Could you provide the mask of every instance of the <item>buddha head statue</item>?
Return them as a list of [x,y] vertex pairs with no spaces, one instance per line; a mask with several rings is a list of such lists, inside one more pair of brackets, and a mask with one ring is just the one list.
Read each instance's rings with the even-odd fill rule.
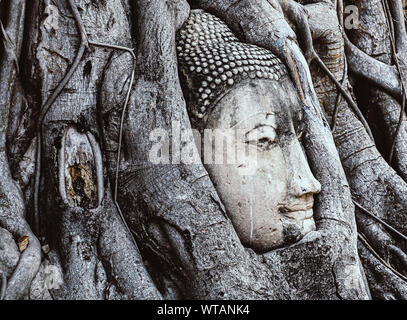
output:
[[[226,135],[236,129],[244,133],[230,140],[236,149],[243,148],[251,150],[248,157],[244,157],[231,164],[207,163],[203,162],[223,203],[242,244],[261,253],[277,248],[286,246],[298,241],[311,231],[316,230],[313,215],[314,194],[320,192],[321,185],[314,177],[309,166],[301,143],[303,110],[301,102],[284,65],[273,53],[260,47],[240,42],[221,20],[201,10],[192,10],[189,18],[177,34],[177,48],[180,72],[189,115],[192,127],[199,130],[216,129],[223,129]],[[249,165],[251,153],[255,155],[256,168],[251,174],[241,174],[241,168]]]

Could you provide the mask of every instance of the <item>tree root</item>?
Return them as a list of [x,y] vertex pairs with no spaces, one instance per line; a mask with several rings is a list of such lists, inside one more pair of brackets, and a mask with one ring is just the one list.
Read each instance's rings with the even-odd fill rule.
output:
[[[338,93],[336,98],[334,110],[332,117],[331,126],[331,131],[334,132],[337,124],[337,119],[340,108],[341,97],[342,97],[340,93]],[[348,65],[346,59],[344,62],[344,69],[342,81],[342,86],[345,87],[347,79]]]
[[127,223],[119,205],[117,200],[118,194],[119,173],[121,154],[121,150],[123,134],[123,126],[129,100],[134,81],[135,73],[135,69],[136,57],[133,50],[128,48],[117,46],[99,43],[91,43],[100,46],[129,52],[131,54],[133,61],[133,69],[131,73],[131,77],[125,100],[121,116],[120,122],[119,137],[117,153],[117,161],[115,175],[114,189],[113,200],[115,205],[124,225],[131,237],[134,245],[138,248],[136,241]]
[[[374,138],[370,128],[364,116],[351,96],[349,95],[344,87],[336,78],[321,59],[314,49],[311,29],[308,21],[308,17],[303,6],[291,0],[284,0],[280,1],[284,14],[293,22],[298,26],[297,28],[304,44],[304,54],[306,57],[309,65],[314,59],[320,67],[328,76],[351,107],[366,129],[373,143],[374,142]],[[346,76],[344,76],[343,81],[346,81]]]
[[87,36],[84,30],[82,21],[74,0],[68,0],[71,9],[75,19],[77,25],[80,32],[81,39],[80,46],[77,52],[74,60],[70,66],[69,70],[50,96],[41,108],[38,125],[39,130],[47,113],[52,106],[75,72],[79,65],[86,50],[89,46]]
[[387,1],[382,1],[386,7],[386,11],[388,12],[388,19],[393,25],[394,32],[394,36],[395,52],[401,53],[402,52],[407,52],[407,38],[406,25],[405,25],[403,9],[402,1],[396,0],[389,0]]
[[[13,40],[13,47],[5,50],[0,63],[0,77],[1,91],[0,89],[1,117],[2,121],[0,129],[0,164],[2,175],[0,186],[0,192],[2,199],[0,209],[0,225],[6,229],[17,239],[23,236],[28,236],[28,246],[21,255],[18,263],[8,282],[5,294],[5,299],[20,299],[26,294],[29,286],[39,267],[41,258],[40,245],[38,240],[31,230],[28,224],[24,218],[25,207],[23,198],[20,190],[11,175],[6,152],[7,131],[9,110],[12,99],[12,94],[15,83],[18,79],[15,64],[17,58],[18,61],[22,43],[24,19],[25,5],[25,1],[11,1],[9,9],[7,25],[3,30],[3,34]],[[6,42],[6,47],[11,44]]]
[[[96,117],[83,115],[81,106],[75,106],[76,110],[85,119],[86,125],[70,118],[57,121],[53,118],[58,112],[47,118],[47,126],[41,129],[41,136],[43,152],[44,174],[46,180],[55,182],[46,184],[46,202],[45,207],[50,208],[43,213],[49,216],[46,220],[46,237],[60,258],[64,276],[64,284],[61,289],[53,292],[55,298],[75,299],[82,298],[161,299],[161,297],[145,268],[132,234],[128,228],[126,222],[121,216],[120,208],[114,203],[109,185],[104,185],[102,156],[98,142],[98,127]],[[129,52],[135,62],[133,50],[127,47],[111,44],[89,41],[84,25],[73,0],[69,0],[69,4],[78,29],[81,33],[81,46],[62,81],[57,83],[57,88],[41,110],[40,120],[45,122],[45,116],[57,99],[59,94],[77,69],[87,46],[94,46]],[[83,141],[76,146],[86,148],[85,156],[83,153],[75,154],[73,146],[76,140]],[[127,96],[128,96],[135,76],[131,77]],[[92,160],[84,164],[80,160],[84,157]],[[66,143],[67,129],[71,139]],[[84,182],[87,188],[77,190]],[[56,138],[62,146],[53,144]],[[91,163],[96,164],[94,169],[90,170]],[[102,64],[95,64],[103,71]],[[129,98],[124,103],[125,110]],[[125,111],[121,115],[124,122]],[[78,184],[71,183],[76,179]],[[94,179],[92,172],[98,177]],[[38,193],[39,182],[36,188]]]
[[[132,156],[123,165],[121,172],[119,202],[127,207],[124,213],[129,219],[144,253],[148,244],[155,246],[178,267],[177,273],[188,280],[182,283],[181,290],[187,298],[246,298],[295,297],[298,291],[290,291],[292,279],[278,285],[271,279],[289,264],[284,255],[286,251],[272,252],[264,258],[269,264],[258,263],[259,256],[242,247],[211,182],[202,165],[171,164],[153,167],[148,159],[150,130],[160,127],[168,130],[172,121],[179,120],[183,129],[187,130],[189,125],[176,68],[176,54],[172,21],[163,2],[138,1],[136,5],[138,14],[136,18],[139,38],[138,49],[137,79],[130,101],[128,110],[131,121],[126,119],[124,131],[127,154]],[[312,130],[311,148],[315,151],[312,155],[315,164],[322,154],[333,157],[328,174],[320,173],[326,189],[338,194],[334,205],[328,192],[319,198],[318,213],[321,217],[321,229],[338,228],[352,244],[347,252],[332,249],[325,255],[314,255],[313,259],[347,261],[353,261],[354,266],[359,267],[356,250],[356,236],[352,239],[350,230],[356,229],[349,189],[345,187],[344,176],[329,129],[319,119],[320,109],[315,116],[310,104],[307,121]],[[116,137],[120,122],[121,104],[115,94],[123,82],[123,77],[117,73],[128,69],[131,64],[125,65],[117,60],[106,70],[101,92],[103,132],[105,143],[109,150],[116,150]],[[243,13],[245,5],[254,7],[261,2],[243,1],[212,2],[208,0],[207,4],[227,8],[227,3],[242,4],[242,10],[232,9]],[[362,284],[352,293],[344,288],[339,294],[343,297],[367,297],[367,292]],[[317,234],[295,248],[303,253],[307,244],[311,249],[319,240]],[[292,39],[285,39],[279,48],[283,50],[299,50]],[[114,180],[116,162],[114,156],[110,154],[109,176]],[[329,277],[342,278],[342,269],[335,269],[335,276],[329,267]],[[147,41],[153,33],[162,35],[156,42]],[[291,93],[297,97],[296,89],[286,77]],[[249,285],[253,276],[257,279],[258,288]],[[164,233],[152,226],[157,219]],[[319,292],[311,290],[306,296],[319,296]],[[159,269],[160,274],[168,273],[161,263]],[[273,261],[281,261],[281,269],[273,265]],[[271,39],[263,33],[260,39],[268,39],[270,48]],[[302,59],[303,72],[307,70],[305,59]],[[245,24],[251,19],[234,19]],[[227,12],[215,12],[223,19]],[[279,287],[279,293],[272,289]],[[231,9],[227,13],[230,18]]]
[[[356,75],[366,79],[400,101],[403,99],[399,74],[395,66],[391,66],[375,59],[365,53],[358,48],[344,35],[346,56],[348,60],[350,71]],[[384,73],[387,77],[383,77]]]
[[370,128],[364,116],[355,102],[352,97],[348,94],[346,90],[336,79],[317,54],[315,52],[315,59],[322,70],[326,73],[336,86],[349,105],[355,113],[365,128],[372,142],[374,143],[374,138]]
[[406,99],[407,97],[404,93],[403,95],[403,101],[401,106],[399,120],[397,125],[396,130],[393,136],[393,140],[392,142],[388,160],[388,163],[391,165],[393,161],[393,158],[396,147],[397,141],[402,125],[403,120],[404,118],[404,114],[406,110]]
[[[406,165],[407,153],[405,146],[407,139],[406,123],[405,111],[402,105],[406,103],[404,90],[402,90],[402,84],[395,60],[396,56],[397,44],[391,31],[392,17],[388,21],[388,14],[386,14],[386,4],[373,5],[367,2],[361,5],[362,11],[359,13],[367,18],[362,19],[360,28],[353,30],[348,30],[348,35],[355,44],[351,44],[358,53],[367,57],[376,64],[380,64],[388,68],[393,68],[398,84],[398,90],[401,98],[398,102],[395,97],[380,87],[370,83],[363,83],[363,78],[356,75],[355,80],[362,80],[355,82],[355,93],[361,104],[364,104],[371,121],[372,128],[375,128],[375,134],[379,137],[384,135],[378,142],[378,146],[382,154],[403,179],[407,182],[407,167]],[[382,81],[389,81],[388,74],[375,74],[377,70],[368,70],[369,74],[380,77]],[[397,59],[401,65],[406,58],[404,52],[397,52]],[[375,23],[367,23],[372,18],[378,21]],[[350,1],[349,4],[359,4],[359,2]],[[371,38],[367,40],[366,35],[371,34]],[[348,61],[352,64],[352,56]],[[363,51],[359,50],[356,46],[360,47]],[[346,37],[345,41],[350,42]]]
[[17,73],[19,73],[19,67],[18,60],[16,52],[15,47],[12,41],[5,30],[2,22],[0,20],[0,30],[2,34],[5,51],[7,51],[8,54],[11,58],[13,62],[16,69]]
[[374,84],[402,102],[405,98],[406,88],[405,81],[406,79],[403,70],[400,65],[398,53],[407,52],[407,36],[405,24],[403,18],[403,9],[400,1],[396,0],[382,1],[381,2],[386,18],[386,22],[389,30],[391,44],[394,57],[395,66],[391,66],[383,63],[371,57],[352,44],[350,40],[344,34],[346,53],[350,64],[350,68],[352,72],[373,82]]
[[[403,246],[406,230],[404,226],[405,217],[402,212],[406,205],[404,197],[406,185],[402,180],[382,158],[375,146],[371,144],[362,124],[358,122],[346,100],[342,105],[340,110],[331,107],[337,103],[337,99],[332,92],[335,88],[322,79],[320,72],[317,74],[313,74],[313,78],[320,86],[317,91],[322,103],[326,107],[326,111],[331,115],[338,111],[335,121],[336,125],[334,133],[335,141],[355,200],[354,204],[366,214],[357,214],[358,230],[364,233],[366,238],[375,245],[377,251],[382,256],[387,256],[394,261],[400,261],[400,258],[396,257],[394,253],[388,253],[390,245]],[[321,14],[327,14],[326,8],[322,5],[310,5],[309,9],[311,13],[312,28],[318,29],[318,35],[322,37],[321,52],[328,52],[325,56],[327,62],[333,66],[336,74],[340,71],[336,67],[341,65],[343,45],[340,44],[346,36],[335,25],[331,26],[334,33],[331,35],[319,26]],[[396,230],[392,225],[402,226],[400,230]],[[375,213],[368,217],[366,212]],[[374,59],[366,54],[369,59]],[[377,64],[382,63],[377,60]],[[387,233],[386,228],[391,234]]]
[[[117,158],[117,164],[116,177],[114,191],[114,202],[126,228],[128,229],[129,234],[132,234],[128,226],[117,202],[117,194],[118,176],[120,161],[120,153],[122,141],[122,127],[130,93],[134,80],[135,55],[133,49],[121,46],[103,43],[89,41],[87,33],[77,8],[74,0],[68,0],[78,28],[80,30],[81,42],[80,47],[72,64],[68,72],[58,85],[53,93],[41,109],[39,124],[40,127],[48,111],[70,79],[78,67],[86,48],[88,50],[90,45],[125,51],[128,52],[132,55],[134,63],[130,84],[124,105],[119,136],[119,144]],[[34,201],[36,228],[39,232],[39,192],[40,176],[41,168],[40,170],[41,152],[41,133],[39,128],[38,133],[38,139],[36,168]],[[133,238],[134,245],[137,245]]]
[[[50,160],[46,175],[47,179],[58,171],[58,188],[51,187],[46,191],[50,198],[47,212],[52,214],[52,219],[48,219],[47,237],[51,242],[52,248],[57,248],[64,275],[64,284],[60,290],[54,292],[56,299],[99,299],[106,298],[135,299],[161,299],[160,295],[146,270],[138,250],[134,244],[132,235],[128,233],[113,203],[109,186],[104,187],[103,166],[100,147],[95,138],[89,131],[81,132],[75,127],[68,124],[63,124],[64,129],[60,147],[58,151],[47,142],[46,155],[57,153],[58,163],[54,166]],[[53,140],[52,133],[47,132],[47,141]]]
[[359,252],[366,274],[367,280],[368,280],[373,299],[386,300],[405,300],[407,297],[407,292],[405,284],[406,281],[393,272],[385,265],[378,256],[376,256],[360,239],[358,245]]
[[39,201],[39,190],[41,175],[41,151],[42,145],[41,130],[42,124],[47,113],[54,103],[77,69],[88,46],[88,41],[87,36],[84,30],[82,21],[74,0],[68,0],[72,12],[80,32],[81,38],[80,46],[76,54],[75,58],[66,74],[55,89],[54,91],[41,108],[37,129],[37,155],[35,175],[34,205],[34,212],[35,230],[37,234],[40,234],[40,224]]
[[[128,225],[120,207],[117,200],[118,194],[119,172],[121,155],[121,151],[123,134],[123,126],[124,122],[131,91],[133,87],[134,80],[135,74],[135,69],[136,57],[133,49],[121,46],[114,45],[89,41],[89,44],[97,46],[102,47],[118,50],[129,52],[131,54],[133,61],[133,69],[131,75],[130,81],[125,100],[123,107],[120,123],[119,136],[118,146],[117,153],[117,162],[116,166],[114,186],[113,201],[125,227],[128,232],[131,236],[133,243],[138,251],[138,247],[135,239]],[[84,26],[81,30],[85,30]]]
[[384,265],[392,272],[399,277],[405,281],[407,281],[407,277],[400,273],[396,270],[381,257],[374,249],[369,243],[365,237],[362,234],[358,233],[358,238],[374,256]]
[[377,221],[383,225],[388,229],[401,238],[407,241],[407,236],[403,234],[399,231],[391,226],[381,219],[372,213],[367,209],[354,200],[353,199],[354,204],[366,214],[373,218]]
[[0,296],[0,300],[4,300],[6,291],[7,283],[7,278],[5,272],[2,272],[1,275],[1,285]]
[[[402,92],[402,101],[399,121],[396,130],[394,134],[393,141],[391,146],[388,163],[391,165],[393,158],[394,151],[396,144],[396,140],[399,134],[405,110],[405,101],[407,97],[407,94],[404,74],[399,61],[398,53],[404,51],[398,51],[401,50],[406,49],[407,43],[407,35],[405,25],[403,21],[400,16],[402,12],[401,3],[400,1],[391,1],[393,10],[391,12],[387,1],[382,1],[382,5],[385,11],[386,15],[386,19],[389,30],[391,46],[394,59],[396,67],[400,77],[401,88]],[[396,25],[397,32],[395,35],[393,20]],[[397,37],[397,40],[394,39]],[[397,41],[397,45],[395,42]]]

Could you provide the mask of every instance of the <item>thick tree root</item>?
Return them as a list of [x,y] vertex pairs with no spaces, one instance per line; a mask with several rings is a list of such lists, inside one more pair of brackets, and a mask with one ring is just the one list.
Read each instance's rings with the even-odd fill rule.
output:
[[0,300],[3,300],[5,297],[6,290],[7,284],[7,278],[5,272],[1,272],[1,283],[0,296]]
[[39,198],[39,192],[41,173],[41,150],[42,146],[41,131],[41,127],[45,117],[54,103],[77,69],[87,48],[89,48],[88,43],[87,35],[83,27],[82,21],[74,0],[68,0],[72,12],[80,32],[81,40],[80,46],[72,63],[67,73],[41,108],[37,129],[37,154],[36,167],[35,180],[34,203],[34,218],[36,231],[39,235],[40,227]]
[[[308,298],[326,295],[345,298],[368,298],[356,251],[356,237],[352,238],[352,232],[356,227],[353,217],[353,207],[335,147],[328,127],[322,124],[320,110],[307,109],[308,122],[310,133],[313,164],[317,163],[322,154],[333,161],[328,164],[330,174],[324,174],[322,167],[319,173],[325,187],[339,195],[334,201],[327,193],[319,197],[318,214],[321,231],[311,234],[307,239],[290,249],[273,252],[263,256],[243,248],[202,165],[171,164],[153,167],[148,158],[150,149],[149,138],[150,130],[157,128],[170,130],[172,121],[179,121],[183,130],[188,130],[189,124],[176,70],[175,30],[170,10],[161,2],[139,1],[136,6],[138,35],[141,40],[137,49],[138,65],[135,87],[132,91],[128,111],[129,115],[123,130],[126,151],[121,162],[121,171],[119,201],[139,243],[143,254],[154,260],[156,268],[151,268],[154,278],[165,296],[193,298],[256,298],[260,299],[304,297]],[[109,176],[114,180],[117,144],[123,95],[118,99],[116,91],[128,92],[122,73],[127,74],[132,62],[115,57],[106,70],[101,92],[103,131],[109,164]],[[320,270],[323,278],[336,283],[338,289],[336,293],[331,294],[299,279],[307,278],[315,270],[307,267],[309,258],[317,265],[330,266],[335,265],[333,275],[331,267]],[[301,260],[301,273],[296,273],[290,268],[288,260],[304,254],[308,257]],[[352,290],[346,287],[344,273],[348,267],[357,280]],[[345,250],[336,245],[337,240],[329,236],[334,228],[344,242],[351,243]],[[297,99],[297,93],[287,76],[284,84]],[[147,41],[151,36],[158,33],[162,36],[155,42]],[[316,248],[326,247],[330,248],[316,255]],[[305,286],[302,292],[294,286]],[[244,2],[249,8],[252,2]],[[246,23],[246,19],[235,19]]]
[[[57,258],[53,263],[60,265],[63,276],[63,284],[59,289],[49,290],[54,299],[161,299],[160,295],[146,270],[131,233],[126,228],[112,199],[110,185],[104,178],[103,157],[99,145],[98,127],[95,114],[86,109],[87,105],[71,101],[72,113],[63,116],[61,121],[61,102],[67,96],[60,94],[66,86],[77,85],[76,81],[80,78],[78,86],[89,90],[81,93],[81,98],[85,97],[91,100],[95,92],[91,88],[97,86],[98,76],[86,74],[88,65],[101,73],[108,54],[100,54],[102,50],[89,51],[88,55],[99,58],[84,62],[84,51],[87,46],[102,47],[130,52],[134,56],[132,50],[125,46],[88,41],[85,27],[74,1],[70,1],[67,9],[60,3],[58,10],[72,10],[81,38],[80,50],[73,56],[73,63],[67,65],[67,72],[62,79],[42,79],[43,90],[47,92],[53,86],[57,88],[43,106],[40,118],[43,125],[41,129],[43,176],[45,182],[41,214],[41,225],[52,252]],[[110,17],[105,11],[109,11],[113,14],[123,14],[123,4],[119,1],[112,0],[107,3],[97,7],[97,11],[103,18]],[[40,56],[40,68],[45,67],[49,61]],[[116,35],[110,31],[105,36],[108,43]],[[130,29],[119,30],[125,35],[120,41],[129,37]],[[52,38],[45,45],[51,46],[60,39]],[[115,23],[113,28],[120,28]]]
[[[405,258],[405,252],[396,254],[391,250],[392,246],[402,248],[406,233],[406,218],[402,211],[406,204],[404,197],[406,185],[387,164],[372,143],[362,125],[352,113],[347,102],[341,103],[334,134],[335,140],[352,192],[356,205],[373,214],[376,218],[368,217],[363,213],[357,214],[358,230],[363,233],[381,257],[389,260],[393,266],[399,266]],[[334,22],[335,11],[329,5],[320,3],[307,6],[310,16],[310,25],[317,43],[316,47],[323,52],[327,53],[321,58],[332,68],[332,73],[338,76],[343,68],[343,37],[338,24],[333,24],[331,34],[320,26],[321,17],[330,14],[330,21]],[[325,78],[321,76],[320,71],[314,69],[313,76],[321,103],[330,117],[335,113],[334,107],[336,99],[335,87],[327,82]],[[391,228],[390,235],[386,230],[389,226]],[[368,277],[371,282],[372,277]]]
[[[57,299],[102,299],[106,298],[135,299],[160,299],[160,295],[149,277],[137,248],[132,241],[132,235],[128,233],[115,207],[110,195],[111,190],[108,186],[104,188],[103,166],[100,148],[94,137],[90,132],[80,133],[74,127],[66,126],[61,141],[61,148],[58,153],[58,195],[49,199],[61,199],[61,201],[50,201],[52,216],[47,217],[49,230],[54,230],[55,234],[48,232],[48,239],[53,239],[50,246],[58,249],[58,255],[63,270],[64,282],[60,290],[52,292]],[[56,150],[48,149],[46,154],[53,154]],[[49,188],[48,193],[52,195],[54,188]]]
[[[392,13],[390,10],[388,2],[382,0],[382,5],[385,11],[387,19],[387,24],[389,29],[390,39],[394,61],[399,74],[401,86],[402,94],[402,101],[399,120],[397,126],[396,130],[393,137],[388,161],[391,166],[392,162],[397,140],[402,124],[405,111],[405,106],[407,95],[407,89],[405,81],[407,80],[401,67],[399,59],[399,53],[406,52],[407,44],[407,35],[406,31],[405,24],[402,18],[402,11],[401,2],[396,0],[390,1],[392,5]],[[396,33],[394,30],[394,23],[396,26]],[[395,41],[397,41],[397,45],[396,45]]]
[[[358,48],[345,36],[345,44],[346,54],[349,64],[350,71],[354,74],[363,78],[367,79],[383,90],[401,101],[402,97],[402,91],[400,90],[401,86],[399,74],[395,66],[391,66],[381,62],[371,57],[363,52]],[[384,73],[387,77],[381,77]]]
[[[312,35],[308,20],[308,16],[305,8],[292,0],[287,1],[285,0],[280,2],[284,13],[288,19],[295,23],[299,31],[299,35],[304,44],[304,54],[307,59],[308,64],[315,60],[319,66],[333,82],[339,91],[353,110],[365,127],[372,141],[374,141],[373,135],[367,122],[364,116],[353,99],[348,93],[344,87],[336,78],[314,50]],[[344,75],[343,82],[345,82],[346,78]]]
[[[391,270],[393,269],[378,253],[372,253],[376,251],[366,242],[360,240],[358,246],[361,260],[364,262],[366,273],[373,299],[388,300],[405,300],[407,297],[407,290],[403,276],[396,271],[396,273]],[[374,250],[370,250],[371,247]]]
[[39,268],[41,255],[40,250],[40,245],[38,240],[31,230],[24,217],[25,211],[24,201],[20,190],[11,175],[6,152],[7,121],[12,100],[13,91],[18,80],[15,62],[18,58],[21,51],[24,20],[25,5],[25,1],[10,1],[7,26],[3,29],[2,27],[4,37],[13,39],[13,46],[10,48],[10,41],[3,42],[6,48],[0,61],[0,106],[2,122],[0,128],[0,169],[2,178],[0,185],[0,192],[2,199],[0,206],[0,226],[8,230],[17,239],[24,236],[28,237],[28,246],[21,255],[18,263],[8,282],[5,295],[5,299],[19,299],[24,297],[27,293],[31,282]]

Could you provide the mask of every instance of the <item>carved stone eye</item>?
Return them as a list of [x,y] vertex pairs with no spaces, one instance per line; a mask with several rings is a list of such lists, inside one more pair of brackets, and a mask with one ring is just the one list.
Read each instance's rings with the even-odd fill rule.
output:
[[259,139],[258,138],[257,144],[258,148],[262,149],[263,150],[270,150],[276,144],[274,140],[273,140],[268,137],[264,137]]
[[277,133],[275,129],[269,125],[257,125],[256,127],[249,131],[245,134],[245,143],[254,145],[263,150],[269,150],[276,145],[277,137]]
[[263,151],[267,151],[271,149],[275,146],[276,146],[276,141],[273,139],[269,137],[263,137],[253,140],[246,140],[245,143],[248,144],[256,146],[259,149]]

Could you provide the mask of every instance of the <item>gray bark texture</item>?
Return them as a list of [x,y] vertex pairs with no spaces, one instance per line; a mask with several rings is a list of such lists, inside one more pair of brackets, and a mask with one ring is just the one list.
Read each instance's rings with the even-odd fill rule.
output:
[[[57,0],[2,0],[0,4],[0,255],[0,299],[268,299],[327,299],[332,300],[407,299],[407,148],[407,127],[405,107],[407,78],[407,36],[402,0],[323,0],[319,1],[269,0],[135,0]],[[172,163],[155,165],[150,160],[150,133],[158,128],[182,137],[191,129],[177,59],[176,38],[191,10],[203,9],[225,22],[239,40],[271,51],[287,66],[288,74],[277,81],[284,90],[284,99],[303,104],[305,133],[302,142],[312,172],[323,188],[315,197],[314,212],[316,229],[295,244],[260,254],[242,245],[225,208],[203,164]],[[347,6],[358,7],[358,25],[354,29],[346,26]],[[172,126],[179,123],[178,133]]]

